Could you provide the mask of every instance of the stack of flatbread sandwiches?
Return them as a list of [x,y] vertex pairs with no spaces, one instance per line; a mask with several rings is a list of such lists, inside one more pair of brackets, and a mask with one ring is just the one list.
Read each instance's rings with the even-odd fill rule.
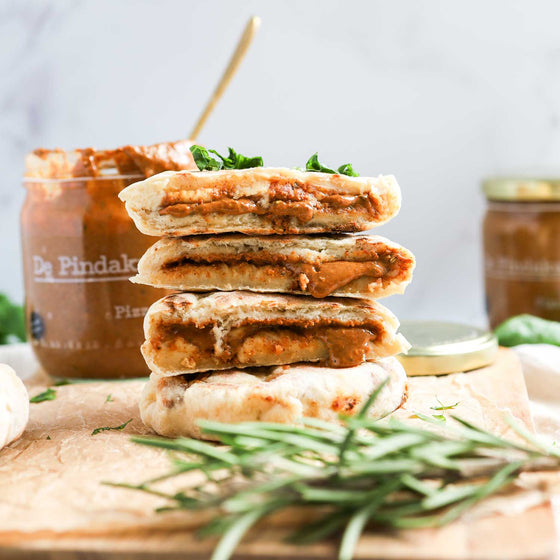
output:
[[379,236],[357,234],[390,220],[400,209],[400,191],[394,176],[372,178],[283,168],[256,168],[165,172],[129,186],[120,195],[140,232],[161,238],[142,256],[134,282],[173,291],[152,305],[145,318],[145,341],[141,350],[152,373],[140,403],[143,422],[161,435],[205,438],[198,425],[200,418],[225,422],[262,421],[298,424],[304,416],[337,422],[341,414],[354,414],[376,389],[383,386],[368,414],[379,418],[401,406],[406,390],[406,375],[395,355],[406,351],[409,345],[398,330],[398,319],[375,299],[402,292],[413,276],[414,258],[408,250]]

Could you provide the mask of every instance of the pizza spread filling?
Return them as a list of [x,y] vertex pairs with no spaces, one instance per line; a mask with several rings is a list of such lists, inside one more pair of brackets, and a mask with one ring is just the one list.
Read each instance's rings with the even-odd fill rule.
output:
[[181,193],[168,193],[163,201],[159,211],[159,215],[171,215],[175,217],[184,217],[193,214],[204,215],[214,213],[233,215],[247,214],[268,215],[272,217],[295,217],[301,224],[312,220],[316,212],[336,212],[344,211],[365,213],[375,217],[378,213],[378,203],[370,193],[351,195],[330,194],[322,190],[313,188],[309,185],[275,184],[270,187],[266,196],[259,195],[242,197],[237,197],[232,193],[217,191],[213,193],[213,199],[208,201],[188,202],[181,200]]
[[374,262],[355,262],[339,261],[319,264],[317,265],[296,263],[288,265],[287,268],[296,275],[298,284],[301,291],[307,292],[314,297],[319,298],[327,297],[338,289],[347,285],[358,278],[369,277],[374,279],[383,277],[386,272],[386,268],[383,264]]
[[251,338],[258,338],[258,347],[251,346],[256,352],[260,351],[279,355],[290,351],[290,345],[307,344],[314,340],[319,349],[324,349],[326,357],[321,363],[326,366],[339,368],[356,366],[366,360],[370,344],[379,338],[379,326],[365,325],[350,326],[340,325],[319,325],[308,327],[301,327],[296,325],[268,324],[257,323],[243,325],[232,328],[219,346],[211,326],[199,328],[194,325],[177,324],[162,326],[159,337],[150,339],[150,343],[155,350],[160,350],[164,345],[167,350],[182,349],[187,342],[190,356],[187,361],[194,363],[217,360],[222,364],[237,366],[249,365],[254,357],[244,344]]
[[185,268],[192,267],[193,273],[209,271],[212,267],[216,269],[226,264],[242,268],[248,264],[265,265],[267,274],[271,277],[289,277],[293,279],[292,290],[303,292],[317,298],[323,298],[332,294],[339,289],[360,278],[367,278],[373,281],[379,279],[387,282],[406,275],[409,269],[408,260],[400,259],[397,255],[389,254],[381,256],[376,261],[358,262],[344,260],[318,263],[290,262],[274,262],[281,260],[273,258],[270,254],[267,263],[267,256],[243,253],[230,257],[224,257],[197,259],[186,257],[171,261],[162,266],[162,270],[171,277],[175,274],[181,276],[185,274]]

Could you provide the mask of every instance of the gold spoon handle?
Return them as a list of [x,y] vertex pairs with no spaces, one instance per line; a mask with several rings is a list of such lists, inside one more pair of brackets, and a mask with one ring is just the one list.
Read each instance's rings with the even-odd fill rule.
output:
[[201,130],[223,94],[240,65],[259,28],[261,20],[258,16],[252,16],[248,22],[233,54],[222,76],[204,110],[198,120],[189,137],[193,141],[197,138]]

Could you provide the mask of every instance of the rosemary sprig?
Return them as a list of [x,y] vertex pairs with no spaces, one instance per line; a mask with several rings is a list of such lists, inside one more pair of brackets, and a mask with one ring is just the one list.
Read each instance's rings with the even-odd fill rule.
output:
[[[510,485],[521,471],[560,469],[560,450],[545,445],[511,419],[509,423],[519,436],[522,443],[510,441],[490,433],[454,416],[446,426],[446,435],[409,425],[394,419],[375,421],[367,417],[368,410],[376,397],[376,392],[355,417],[341,417],[342,426],[313,419],[304,419],[304,427],[259,422],[234,424],[200,421],[203,433],[227,444],[226,448],[188,438],[169,439],[150,437],[133,437],[133,442],[172,451],[172,470],[140,485],[107,483],[113,485],[147,492],[169,500],[169,505],[160,510],[213,510],[216,516],[200,531],[201,536],[220,535],[221,539],[213,554],[213,560],[228,560],[249,529],[262,518],[289,507],[315,509],[319,518],[298,529],[289,539],[296,543],[308,543],[342,533],[339,555],[340,560],[350,560],[360,536],[367,525],[401,528],[437,527],[455,520],[476,503]],[[158,482],[197,470],[207,478],[203,484],[171,492],[158,489]],[[431,424],[440,424],[436,420],[426,417]]]

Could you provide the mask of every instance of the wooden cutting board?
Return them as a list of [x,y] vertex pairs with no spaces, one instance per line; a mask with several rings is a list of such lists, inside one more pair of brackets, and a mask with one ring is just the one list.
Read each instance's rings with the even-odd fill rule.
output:
[[[209,558],[216,541],[195,539],[194,531],[205,519],[199,514],[154,514],[154,508],[162,504],[158,499],[141,493],[102,485],[102,480],[138,482],[166,471],[169,462],[166,455],[159,450],[136,445],[129,441],[130,435],[147,432],[141,423],[136,405],[143,381],[78,384],[58,387],[56,400],[32,405],[30,422],[24,437],[0,452],[0,558],[88,559],[124,560],[133,558],[170,560]],[[496,513],[480,518],[460,521],[440,529],[394,532],[366,533],[360,541],[355,557],[361,559],[535,559],[542,560],[554,557],[556,549],[554,521],[550,505],[542,504],[516,513],[506,504],[512,515]],[[513,352],[501,349],[496,364],[473,372],[436,377],[417,377],[410,380],[408,401],[395,415],[413,423],[415,412],[433,413],[430,406],[460,402],[453,412],[505,437],[514,437],[503,418],[504,412],[510,412],[532,428],[526,389],[517,358]],[[301,520],[299,511],[287,514],[261,524],[239,548],[237,558],[246,560],[259,558],[294,559],[336,558],[337,542],[329,541],[306,547],[296,547],[283,543],[283,538]],[[100,426],[116,426],[131,419],[124,431],[109,431],[93,436],[91,431]],[[37,380],[29,387],[32,395],[44,389],[45,380]]]

